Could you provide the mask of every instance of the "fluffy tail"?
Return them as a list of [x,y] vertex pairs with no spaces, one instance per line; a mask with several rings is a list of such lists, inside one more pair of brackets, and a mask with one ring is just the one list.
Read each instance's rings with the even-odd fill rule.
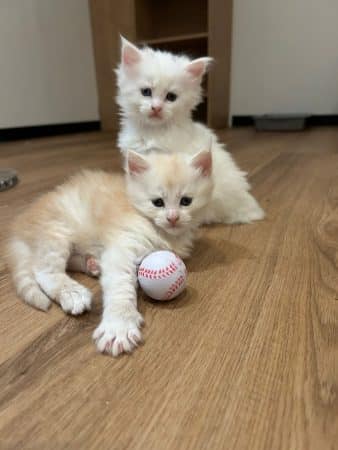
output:
[[27,244],[21,240],[17,239],[13,239],[8,243],[9,256],[12,272],[13,279],[15,284],[18,295],[26,302],[32,306],[41,310],[46,311],[49,307],[51,303],[50,299],[42,292],[35,278],[31,265],[31,252]]

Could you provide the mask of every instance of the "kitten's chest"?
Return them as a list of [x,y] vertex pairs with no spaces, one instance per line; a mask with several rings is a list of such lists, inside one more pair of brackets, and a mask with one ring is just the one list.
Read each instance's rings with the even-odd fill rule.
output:
[[200,150],[201,145],[196,134],[191,133],[186,130],[176,129],[171,129],[158,130],[154,128],[153,130],[146,130],[142,131],[133,129],[128,129],[122,130],[119,139],[119,147],[123,153],[129,149],[139,153],[145,153],[149,150],[156,148],[168,152],[181,152],[194,154]]

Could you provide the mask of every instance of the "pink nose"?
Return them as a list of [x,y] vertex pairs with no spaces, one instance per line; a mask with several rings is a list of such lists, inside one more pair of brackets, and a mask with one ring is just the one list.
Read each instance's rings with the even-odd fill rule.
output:
[[167,217],[168,222],[172,225],[176,225],[177,222],[179,218],[180,217],[176,214],[172,214]]
[[157,114],[158,112],[159,114],[162,110],[162,106],[152,106],[152,111]]

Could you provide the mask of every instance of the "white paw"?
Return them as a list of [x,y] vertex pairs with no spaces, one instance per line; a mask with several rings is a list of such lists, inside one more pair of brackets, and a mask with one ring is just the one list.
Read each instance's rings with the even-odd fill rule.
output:
[[131,353],[142,341],[142,337],[140,329],[143,323],[143,319],[140,313],[135,309],[132,314],[129,311],[127,315],[119,314],[114,315],[110,320],[106,319],[103,319],[100,325],[96,329],[93,334],[93,338],[96,342],[97,349],[101,352],[104,352],[110,354],[115,357],[124,352]]
[[91,292],[86,288],[78,283],[74,282],[73,284],[66,286],[61,290],[59,299],[61,307],[66,313],[74,315],[82,314],[85,310],[90,310],[91,304]]
[[226,222],[230,224],[237,223],[250,223],[254,221],[261,220],[265,217],[264,211],[259,205],[255,199],[248,194],[247,195],[246,202],[242,204],[239,204],[237,208],[230,214]]
[[265,214],[264,210],[260,207],[258,205],[258,207],[254,212],[253,210],[251,217],[249,218],[253,221],[259,220],[263,220],[265,218]]
[[251,210],[245,211],[238,211],[236,212],[231,216],[229,218],[226,222],[229,224],[243,224],[250,223],[254,221],[262,220],[265,216],[265,214],[263,210],[258,206],[257,208],[252,208]]

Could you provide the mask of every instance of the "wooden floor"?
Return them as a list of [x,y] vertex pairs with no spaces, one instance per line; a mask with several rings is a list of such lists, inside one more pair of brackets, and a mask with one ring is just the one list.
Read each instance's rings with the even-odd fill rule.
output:
[[78,275],[95,293],[95,306],[92,312],[81,317],[65,316],[56,305],[47,314],[34,310],[16,299],[2,255],[6,228],[15,214],[32,199],[81,167],[116,169],[120,166],[111,136],[98,133],[5,144],[0,144],[0,167],[16,167],[22,180],[16,188],[0,194],[1,257],[0,270],[0,449],[50,449],[215,450],[221,449],[280,450],[327,450],[338,447],[338,128],[321,128],[293,134],[260,134],[248,129],[221,133],[240,165],[249,172],[254,194],[267,211],[267,219],[260,223],[242,226],[217,226],[204,229],[188,266],[189,273],[188,290],[182,298],[167,304],[150,303],[141,297],[140,308],[145,317],[145,344],[132,355],[115,359],[97,354],[90,335],[100,320],[101,305],[98,282]]

